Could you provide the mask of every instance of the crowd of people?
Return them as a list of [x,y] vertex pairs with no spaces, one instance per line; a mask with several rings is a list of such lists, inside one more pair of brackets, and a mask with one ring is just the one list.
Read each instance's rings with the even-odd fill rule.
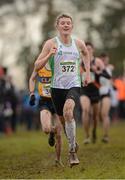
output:
[[[69,149],[68,151],[69,155],[69,163],[71,167],[80,163],[79,159],[77,155],[78,147],[76,132],[76,120],[83,124],[84,136],[83,144],[96,143],[97,137],[97,128],[99,123],[102,122],[103,131],[102,132],[102,142],[107,143],[110,141],[109,136],[110,123],[117,121],[120,119],[125,119],[125,77],[115,78],[113,76],[114,65],[110,64],[110,59],[108,54],[102,53],[97,57],[95,53],[94,45],[90,42],[85,42],[82,40],[72,36],[73,22],[72,17],[66,14],[62,14],[56,18],[56,28],[58,32],[57,36],[51,39],[47,40],[43,46],[42,51],[34,63],[34,68],[29,81],[29,92],[17,93],[11,79],[7,74],[6,68],[0,68],[0,132],[10,133],[16,131],[17,122],[21,123],[25,122],[27,130],[31,130],[33,125],[34,118],[35,120],[35,128],[39,130],[40,124],[44,133],[49,134],[48,142],[50,146],[55,146],[56,155],[55,164],[63,166],[61,159],[62,141],[62,132],[63,130],[68,141]],[[37,92],[36,91],[36,87],[38,87]]]
[[[16,133],[18,127],[20,127],[27,130],[38,129],[40,128],[39,117],[39,113],[36,107],[31,107],[29,104],[29,91],[27,90],[17,90],[17,89],[13,82],[12,77],[8,74],[8,70],[6,67],[0,66],[0,136],[4,135],[11,135],[12,133]],[[37,98],[37,94],[36,92],[36,96]]]
[[7,75],[7,68],[3,67],[0,67],[0,133],[4,133],[3,132],[7,134],[11,133],[11,131],[15,132],[16,128],[16,112],[17,100],[14,87],[12,81],[11,77]]

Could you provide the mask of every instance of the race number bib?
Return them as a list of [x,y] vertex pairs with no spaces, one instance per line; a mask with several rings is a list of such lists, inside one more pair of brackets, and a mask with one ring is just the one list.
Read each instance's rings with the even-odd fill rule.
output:
[[51,97],[50,90],[50,84],[44,84],[42,87],[43,96],[50,97]]
[[76,71],[76,62],[72,61],[66,61],[64,62],[60,62],[60,72],[63,73],[69,74],[69,75],[73,73],[73,75]]

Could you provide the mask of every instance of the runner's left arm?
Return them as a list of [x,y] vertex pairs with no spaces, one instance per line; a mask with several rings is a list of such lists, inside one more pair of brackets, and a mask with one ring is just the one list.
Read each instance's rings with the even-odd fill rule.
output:
[[[82,60],[85,68],[86,74],[86,78],[84,83],[85,83],[86,86],[90,81],[90,57],[88,51],[84,42],[80,40],[78,42],[78,45],[81,51],[82,56]],[[84,55],[84,59],[83,57]]]

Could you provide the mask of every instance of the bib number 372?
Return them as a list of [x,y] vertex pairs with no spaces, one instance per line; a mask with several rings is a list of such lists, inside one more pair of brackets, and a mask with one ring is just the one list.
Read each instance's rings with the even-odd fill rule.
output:
[[62,72],[68,72],[66,73],[75,72],[75,65],[62,65]]

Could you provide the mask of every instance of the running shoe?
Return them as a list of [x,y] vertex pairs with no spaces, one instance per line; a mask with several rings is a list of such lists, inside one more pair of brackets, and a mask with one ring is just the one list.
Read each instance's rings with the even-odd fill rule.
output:
[[76,153],[74,152],[70,152],[69,155],[69,163],[71,168],[74,166],[79,164],[79,160]]
[[90,144],[91,142],[90,137],[89,137],[85,139],[83,143],[86,144]]
[[108,143],[109,141],[109,137],[108,136],[104,136],[102,139],[103,144],[104,143]]
[[55,133],[54,132],[50,132],[49,134],[49,138],[48,141],[49,145],[53,147],[55,144]]

